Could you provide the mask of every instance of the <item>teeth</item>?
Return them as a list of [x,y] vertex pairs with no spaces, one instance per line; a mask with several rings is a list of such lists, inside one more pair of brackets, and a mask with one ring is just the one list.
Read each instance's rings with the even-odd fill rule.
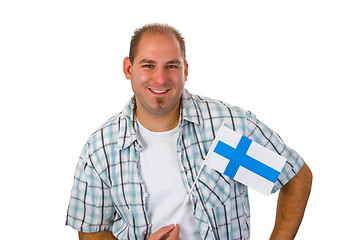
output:
[[168,90],[161,90],[163,91],[159,90],[150,89],[152,92],[157,93],[163,93],[167,91]]

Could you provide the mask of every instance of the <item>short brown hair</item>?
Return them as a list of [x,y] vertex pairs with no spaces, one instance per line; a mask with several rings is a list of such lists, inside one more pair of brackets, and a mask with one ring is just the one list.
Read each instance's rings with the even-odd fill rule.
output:
[[179,43],[181,52],[185,62],[186,56],[185,45],[185,41],[181,33],[175,28],[167,24],[153,23],[152,24],[148,24],[134,31],[134,34],[131,39],[130,45],[129,58],[132,65],[134,63],[134,59],[137,52],[138,45],[142,36],[146,33],[171,35],[175,36],[175,37]]

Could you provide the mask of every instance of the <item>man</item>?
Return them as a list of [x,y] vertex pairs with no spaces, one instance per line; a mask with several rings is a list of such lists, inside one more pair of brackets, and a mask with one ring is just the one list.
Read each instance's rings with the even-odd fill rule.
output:
[[250,239],[250,218],[247,187],[207,167],[203,169],[186,209],[184,216],[178,225],[174,225],[184,199],[189,190],[223,121],[229,127],[285,157],[287,161],[274,187],[273,192],[281,189],[279,194],[275,226],[270,239],[293,239],[301,222],[311,189],[312,175],[310,169],[296,152],[285,145],[278,135],[261,122],[251,113],[240,108],[227,105],[219,101],[190,94],[184,87],[188,74],[184,40],[177,30],[167,25],[151,24],[136,30],[132,39],[129,56],[124,59],[123,67],[126,78],[130,80],[134,95],[123,111],[109,120],[92,135],[84,147],[77,166],[67,217],[67,224],[78,230],[80,239],[170,239]]

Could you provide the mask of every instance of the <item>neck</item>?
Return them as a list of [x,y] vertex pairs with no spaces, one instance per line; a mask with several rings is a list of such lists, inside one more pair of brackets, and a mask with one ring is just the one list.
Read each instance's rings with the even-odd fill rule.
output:
[[138,119],[142,126],[143,126],[147,129],[154,132],[163,132],[168,131],[177,127],[179,123],[180,111],[180,102],[171,112],[165,115],[155,115],[149,114],[145,111],[139,111],[138,106],[135,111],[137,119]]

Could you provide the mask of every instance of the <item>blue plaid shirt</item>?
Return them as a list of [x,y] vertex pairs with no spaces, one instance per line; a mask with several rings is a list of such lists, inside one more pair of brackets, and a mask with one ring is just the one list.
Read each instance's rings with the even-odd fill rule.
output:
[[[81,232],[111,231],[117,239],[147,239],[151,233],[151,224],[146,212],[146,196],[138,168],[139,154],[142,148],[141,143],[137,137],[138,128],[134,110],[135,102],[133,97],[123,111],[110,119],[91,136],[83,149],[77,165],[67,216],[66,224]],[[253,114],[240,108],[231,106],[220,101],[194,95],[185,90],[182,96],[180,120],[180,131],[177,143],[178,163],[186,190],[189,191],[221,124],[225,122],[227,126],[285,157],[287,161],[273,189],[273,193],[286,184],[300,169],[305,161],[293,150],[286,146],[279,136],[256,118]],[[248,198],[247,187],[208,167],[204,167],[191,197],[193,213],[198,228],[203,239],[249,239],[250,233],[250,212]]]

